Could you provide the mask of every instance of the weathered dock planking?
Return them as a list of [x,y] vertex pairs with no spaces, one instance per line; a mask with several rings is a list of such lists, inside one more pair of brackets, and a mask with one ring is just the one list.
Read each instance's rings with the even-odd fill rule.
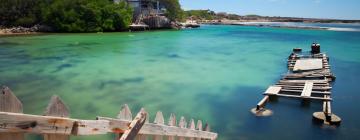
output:
[[336,125],[340,124],[341,120],[339,117],[332,113],[331,108],[331,101],[333,100],[331,97],[331,82],[335,80],[335,76],[331,73],[328,56],[324,53],[320,52],[320,44],[311,45],[317,47],[312,47],[313,50],[309,53],[306,54],[301,52],[303,49],[294,49],[290,56],[288,58],[288,68],[289,72],[282,77],[275,85],[270,86],[264,93],[264,98],[257,104],[255,109],[252,110],[256,115],[263,114],[262,112],[270,110],[265,109],[266,103],[273,97],[283,97],[300,99],[308,101],[315,100],[319,100],[323,102],[323,112],[315,112],[313,115],[314,119],[322,121],[325,124]]
[[293,71],[298,71],[313,70],[317,70],[322,69],[323,65],[322,63],[322,59],[313,59],[309,58],[311,59],[302,59],[296,60]]
[[131,111],[128,105],[123,105],[120,112],[116,118],[99,117],[95,120],[86,120],[69,118],[70,110],[58,96],[53,96],[44,114],[45,115],[39,115],[23,114],[22,104],[20,101],[12,92],[8,87],[4,86],[1,90],[0,99],[0,140],[25,140],[24,133],[32,133],[42,135],[45,140],[68,140],[70,136],[95,135],[104,135],[109,133],[116,134],[115,140],[132,140],[136,138],[138,140],[146,140],[151,137],[154,137],[154,140],[161,140],[167,136],[169,140],[182,139],[206,139],[213,140],[217,139],[217,133],[210,132],[209,125],[206,125],[203,130],[202,121],[198,120],[197,126],[195,126],[195,121],[191,119],[188,128],[185,117],[181,117],[178,127],[176,124],[176,116],[171,113],[168,125],[165,122],[164,117],[161,111],[158,111],[155,118],[154,123],[150,123],[149,120],[148,113],[142,108],[133,119]]

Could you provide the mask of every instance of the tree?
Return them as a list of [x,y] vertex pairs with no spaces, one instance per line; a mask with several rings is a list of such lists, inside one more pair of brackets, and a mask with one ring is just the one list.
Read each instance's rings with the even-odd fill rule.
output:
[[173,21],[180,21],[184,19],[184,12],[181,8],[181,6],[179,2],[179,0],[160,0],[158,1],[164,5],[166,9],[166,13],[165,13],[168,18]]
[[41,6],[44,4],[45,0],[0,0],[0,25],[7,26],[19,26],[30,27],[37,23],[41,21]]
[[132,18],[132,9],[123,2],[116,4],[110,1],[106,0],[54,0],[50,5],[44,12],[44,20],[46,24],[52,27],[57,31],[64,32],[96,32],[109,31],[122,30],[126,29],[130,25]]

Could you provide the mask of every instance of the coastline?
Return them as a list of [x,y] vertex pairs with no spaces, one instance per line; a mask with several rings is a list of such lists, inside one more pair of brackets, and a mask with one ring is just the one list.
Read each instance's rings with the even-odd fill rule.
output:
[[[310,26],[289,25],[283,24],[286,23],[307,24],[312,24],[308,22],[283,22],[261,21],[251,21],[229,20],[222,20],[220,21],[198,21],[197,23],[204,25],[225,25],[246,26],[266,27],[275,28],[280,28],[295,29],[316,30],[338,31],[360,31],[360,30],[353,30],[349,28],[322,27]],[[62,33],[60,32],[56,32],[49,30],[49,28],[37,25],[30,28],[22,27],[12,27],[10,28],[0,27],[0,37],[3,36],[7,36],[26,35],[44,34],[47,33]],[[142,32],[155,31],[167,29],[169,28],[157,28],[159,29],[141,30],[133,30],[115,31],[118,32]],[[355,24],[353,23],[328,23],[331,24]],[[323,23],[318,23],[321,24],[325,24]],[[174,28],[170,28],[168,29],[172,29]]]
[[39,25],[35,25],[35,26],[29,28],[25,27],[17,26],[19,27],[10,27],[8,28],[4,27],[0,27],[0,36],[5,36],[20,35],[24,35],[39,34],[44,33],[48,31],[51,31],[48,27]]
[[[341,24],[346,25],[355,24],[359,24],[360,26],[360,23],[330,23],[310,22],[283,22],[265,21],[261,20],[255,21],[250,21],[232,20],[223,20],[219,21],[209,21],[203,22],[205,21],[199,21],[200,24],[207,25],[227,25],[246,26],[266,27],[274,28],[278,28],[297,29],[314,30],[318,30],[337,31],[360,31],[360,29],[342,28],[331,27],[313,26],[304,25],[307,24]],[[304,24],[303,26],[300,24]],[[292,24],[287,24],[290,23]],[[295,25],[298,24],[299,24],[299,25]]]

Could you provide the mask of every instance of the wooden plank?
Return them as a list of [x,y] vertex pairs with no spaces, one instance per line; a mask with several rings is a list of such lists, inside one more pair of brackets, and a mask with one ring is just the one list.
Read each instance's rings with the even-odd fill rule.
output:
[[[187,123],[185,118],[183,115],[180,119],[179,123],[179,127],[182,128],[186,128],[187,127]],[[179,140],[185,140],[185,137],[181,137],[180,135]]]
[[[197,123],[197,125],[196,129],[200,131],[203,131],[202,121],[200,120],[198,120]],[[196,140],[201,140],[201,138],[196,138]]]
[[[164,125],[164,119],[163,115],[161,111],[158,111],[155,118],[154,122],[155,124]],[[161,135],[154,135],[154,140],[163,140],[163,136]]]
[[[191,130],[186,128],[181,128],[174,126],[158,125],[160,124],[145,123],[143,127],[141,129],[139,133],[139,134],[156,135],[171,136],[188,137],[192,137],[208,139],[216,138],[217,137],[217,133],[201,131],[197,130]],[[106,120],[110,121],[110,126],[108,132],[115,133],[122,133],[126,130],[129,129],[129,125],[130,121],[116,119],[104,117],[97,117],[99,121],[100,120]]]
[[9,87],[4,86],[3,85],[2,90],[0,97],[0,111],[5,112],[22,113],[23,111],[22,103],[19,100],[13,93]]
[[0,128],[0,132],[25,132],[29,133],[48,134],[61,134],[70,135],[75,121],[77,121],[78,120],[72,119],[59,117],[47,116],[42,116],[25,114],[15,113],[4,112],[0,112],[0,122],[1,126]]
[[[124,104],[121,108],[119,113],[117,117],[118,119],[123,120],[131,121],[132,119],[132,114],[130,109],[128,105],[126,104]],[[118,133],[116,134],[115,135],[115,140],[121,139],[120,138],[123,133]]]
[[129,129],[125,130],[125,131],[122,136],[121,136],[119,140],[133,140],[136,136],[142,127],[145,123],[147,114],[143,108],[142,108],[139,113],[138,113],[134,119],[135,120],[132,120],[129,126]]
[[[58,96],[54,95],[55,96],[52,96],[51,100],[48,105],[44,114],[46,116],[66,117],[69,117],[69,110],[68,108]],[[68,140],[70,139],[69,135],[59,134],[43,134],[44,140]],[[70,130],[72,128],[71,126]]]
[[74,127],[72,133],[74,135],[92,135],[107,134],[109,129],[109,124],[110,122],[106,120],[77,120],[74,125]]
[[312,82],[305,82],[305,85],[303,90],[301,94],[302,97],[310,97],[311,95],[313,84]]
[[68,108],[64,103],[58,96],[54,95],[55,96],[52,96],[51,100],[48,105],[44,114],[44,115],[49,116],[65,117],[69,117],[69,110]]
[[301,59],[297,60],[294,67],[294,71],[298,71],[313,70],[322,69],[323,67],[322,63],[322,59]]
[[269,99],[269,97],[267,94],[257,105],[256,110],[259,110],[264,107],[266,103]]
[[315,84],[319,83],[323,84],[327,84],[329,82],[326,80],[281,80],[278,82],[285,83],[304,83],[308,81],[309,82],[313,82]]
[[[175,114],[171,113],[168,123],[169,126],[174,126],[175,128],[176,124],[176,118]],[[168,140],[175,140],[175,136],[168,136]]]
[[[277,86],[303,86],[306,84],[304,83],[282,83],[280,82],[275,85]],[[331,85],[328,83],[320,84],[316,83],[312,84],[315,86],[328,87]]]
[[183,115],[180,119],[179,123],[179,127],[182,128],[186,128],[187,127],[187,123],[185,118]]
[[132,120],[132,114],[130,109],[128,105],[126,104],[125,104],[122,106],[117,118],[119,119],[126,120]]
[[[282,89],[281,92],[285,92],[296,93],[302,93],[302,90],[296,90]],[[317,91],[313,91],[310,93],[315,94],[319,94],[330,95],[331,93],[331,92]]]
[[270,86],[265,92],[265,93],[270,95],[274,95],[279,93],[282,87],[276,86]]
[[[148,135],[144,134],[140,134],[140,133],[136,136],[136,140],[147,140],[148,139]],[[145,124],[148,124],[150,119],[149,118],[150,114],[149,116],[148,112],[145,111],[146,115],[147,113]]]
[[[189,129],[191,130],[195,130],[195,124],[194,119],[191,119],[189,123]],[[189,140],[194,140],[194,137],[190,137]]]
[[163,115],[161,111],[158,111],[155,118],[154,122],[155,124],[159,124],[164,125],[164,121],[165,123]]
[[[205,125],[205,131],[206,131],[210,132],[211,130],[210,126],[207,122]],[[213,138],[210,140],[215,140],[217,137]]]
[[[304,98],[301,96],[294,95],[280,94],[277,94],[273,96],[277,96],[282,97],[297,98],[302,99]],[[329,98],[315,97],[308,97],[308,99],[318,100],[327,101],[331,101],[332,99],[333,98]],[[266,93],[265,95],[267,95]]]
[[[330,90],[332,88],[326,87],[322,88],[324,87],[313,87],[313,91],[324,91],[325,92]],[[283,90],[303,90],[303,88],[299,87],[283,87]]]
[[[281,86],[283,90],[284,89],[296,89],[301,90],[305,87],[301,85],[278,85],[276,86]],[[332,88],[333,87],[327,86],[317,86],[313,85],[313,90],[331,90]]]
[[[10,88],[6,87],[7,86],[2,86],[2,89],[0,95],[0,111],[5,112],[22,113],[23,111],[22,103],[19,100],[13,93]],[[5,133],[1,132],[2,129],[7,127],[8,124],[6,123],[0,122],[0,140],[24,140],[24,133],[14,132],[9,133]],[[0,119],[1,120],[2,120],[1,116]]]

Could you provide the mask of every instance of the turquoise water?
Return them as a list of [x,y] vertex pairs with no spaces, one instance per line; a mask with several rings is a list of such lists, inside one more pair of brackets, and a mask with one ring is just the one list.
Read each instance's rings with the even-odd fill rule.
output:
[[[360,78],[358,74],[360,70],[360,32],[346,32],[268,28],[233,26],[204,26],[199,29],[176,31],[166,31],[127,33],[71,34],[49,34],[29,36],[7,37],[0,37],[0,84],[8,85],[23,103],[25,113],[36,114],[42,114],[52,94],[58,94],[69,106],[72,118],[93,119],[97,116],[115,117],[122,104],[128,103],[134,114],[142,107],[147,108],[152,122],[156,111],[161,110],[167,119],[171,113],[175,113],[179,119],[183,114],[187,120],[191,118],[200,119],[211,124],[213,131],[218,132],[220,140],[255,139],[353,139],[360,136],[360,125],[358,108],[360,96],[358,82]],[[307,106],[302,106],[298,100],[280,99],[267,105],[274,111],[274,116],[263,118],[252,115],[250,111],[262,97],[262,93],[270,84],[274,84],[286,70],[286,58],[291,52],[292,48],[299,47],[308,49],[310,44],[315,41],[320,42],[322,46],[322,51],[328,53],[333,71],[337,77],[333,90],[333,112],[342,117],[343,121],[342,125],[337,128],[316,125],[312,123],[312,112],[322,111],[322,103],[314,102]],[[72,139],[112,139],[110,135],[91,137],[75,137]]]
[[273,26],[288,27],[309,27],[316,28],[325,29],[333,31],[345,31],[360,32],[360,23],[348,23],[344,24],[340,23],[311,23],[293,22],[244,22],[240,22],[239,24],[258,25],[265,25],[275,27]]

